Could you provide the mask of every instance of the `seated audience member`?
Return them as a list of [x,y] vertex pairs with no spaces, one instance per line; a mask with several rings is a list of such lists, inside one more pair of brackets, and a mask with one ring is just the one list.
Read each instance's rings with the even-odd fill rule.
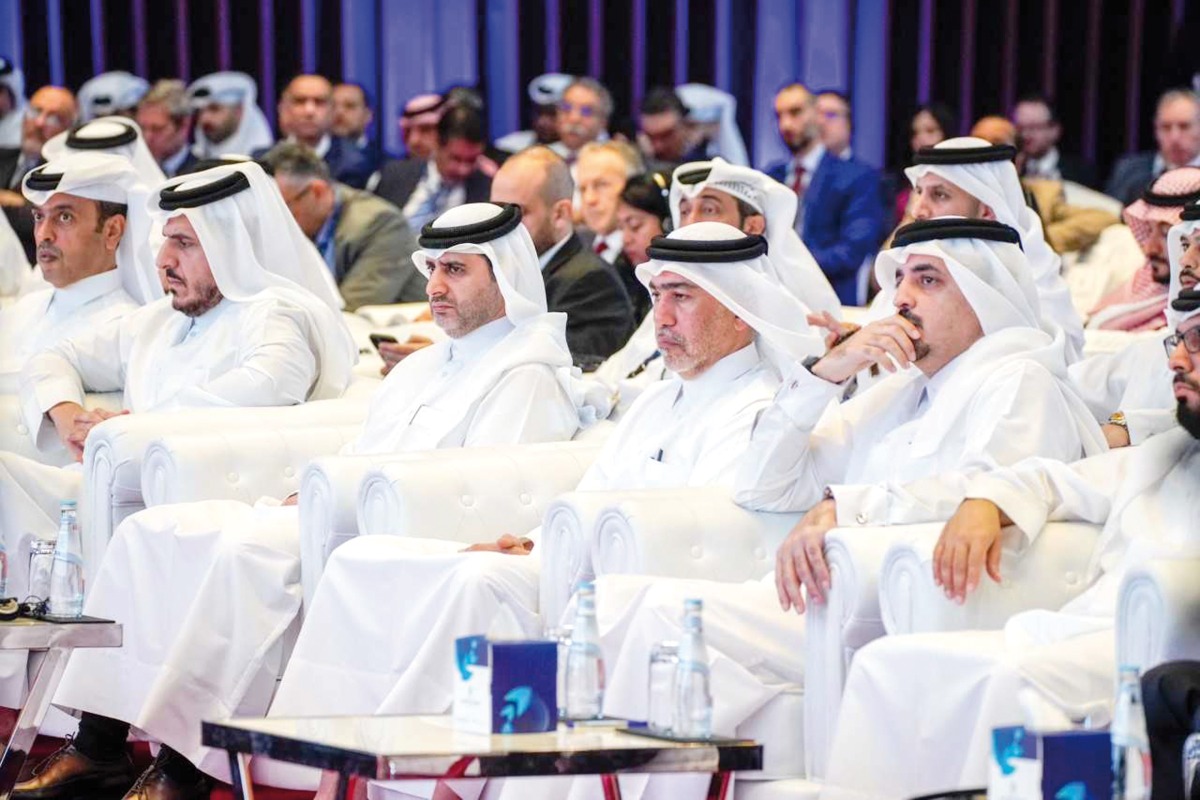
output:
[[636,277],[635,268],[649,259],[648,249],[653,239],[670,233],[669,179],[656,171],[630,178],[622,189],[617,210],[617,221],[622,234],[622,252],[614,266],[624,285],[632,303],[635,321],[641,322],[648,316],[652,305],[649,293]]
[[1069,291],[1061,276],[1061,258],[1046,244],[1040,219],[1026,203],[1013,160],[1015,149],[1004,145],[996,146],[976,137],[957,137],[920,151],[914,157],[914,165],[904,171],[914,189],[914,199],[910,206],[915,219],[924,220],[945,215],[996,220],[1017,230],[1037,287],[1041,316],[1063,330],[1070,345],[1071,362],[1078,358],[1083,346],[1082,322],[1072,304]]
[[166,177],[173,177],[188,170],[197,160],[191,150],[192,113],[186,93],[186,88],[182,81],[164,79],[155,83],[143,97],[137,106],[135,118],[141,130],[147,146]]
[[424,280],[412,264],[412,256],[416,249],[416,240],[403,216],[395,206],[367,192],[350,188],[332,180],[326,163],[305,146],[281,142],[262,158],[270,168],[288,207],[304,234],[313,241],[338,285],[346,310],[351,311],[363,305],[381,305],[399,302],[418,302],[425,299]]
[[704,142],[689,118],[689,110],[674,90],[667,87],[653,87],[645,94],[640,105],[638,142],[651,170],[669,172],[683,163],[704,160],[707,156]]
[[230,155],[249,156],[272,145],[273,137],[267,119],[257,104],[257,88],[254,79],[242,72],[217,72],[202,77],[188,86],[187,93],[189,104],[195,114],[195,144],[192,150],[197,158],[210,159]]
[[1170,369],[1161,342],[1175,331],[1179,315],[1171,306],[1181,293],[1195,288],[1200,280],[1200,203],[1193,203],[1183,209],[1181,223],[1171,228],[1166,238],[1170,265],[1170,281],[1165,312],[1167,324],[1159,336],[1141,337],[1117,352],[1094,355],[1070,366],[1069,374],[1077,390],[1101,423],[1110,448],[1140,444],[1150,437],[1175,427],[1175,398],[1171,395]]
[[[326,161],[335,180],[358,189],[364,188],[373,170],[369,158],[349,141],[331,134],[333,119],[333,86],[327,79],[318,75],[297,75],[282,92],[278,105],[278,125],[284,140],[302,144],[310,148]],[[264,151],[259,151],[251,154],[258,159]]]
[[[778,386],[780,366],[822,348],[820,337],[801,324],[805,309],[789,298],[782,298],[769,278],[764,240],[719,223],[701,223],[656,240],[638,275],[655,296],[654,314],[672,377],[649,388],[617,425],[577,488],[583,491],[693,486],[730,487],[734,462],[746,447],[755,418]],[[360,537],[335,550],[328,562],[272,707],[271,715],[443,713],[451,706],[451,683],[428,679],[453,668],[453,639],[472,630],[518,636],[539,636],[544,622],[538,616],[539,559],[526,557],[541,535],[537,529],[522,539],[506,535],[493,545],[476,545],[463,552],[460,543],[393,537]],[[358,678],[329,687],[329,676],[350,669]],[[351,620],[335,609],[362,608]],[[774,348],[782,364],[775,364],[767,353]],[[707,259],[695,260],[701,248]]]
[[535,78],[528,84],[527,91],[531,104],[531,126],[529,130],[515,131],[496,140],[495,145],[499,150],[514,154],[534,145],[550,145],[558,140],[558,124],[557,120],[558,108],[563,93],[575,78],[561,73],[548,73]]
[[0,393],[17,392],[20,373],[27,360],[37,352],[125,317],[140,305],[162,297],[149,250],[149,225],[144,203],[148,192],[127,160],[111,155],[79,153],[57,159],[47,165],[46,174],[58,177],[54,188],[27,188],[34,214],[39,268],[49,287],[26,294],[13,304],[0,310]]
[[145,79],[124,71],[112,71],[99,74],[85,82],[79,89],[78,98],[81,122],[87,122],[102,116],[123,116],[132,117],[140,100],[151,87]]
[[828,152],[846,161],[854,156],[851,145],[852,133],[852,112],[849,98],[841,92],[830,90],[817,92],[814,104],[820,140]]
[[28,102],[25,93],[25,80],[23,72],[11,58],[0,55],[0,155],[6,150],[19,148],[21,143],[21,128]]
[[484,202],[488,199],[491,181],[478,167],[486,144],[482,115],[474,108],[450,107],[443,110],[436,124],[435,146],[430,158],[411,157],[389,161],[383,167],[372,191],[401,209],[412,227],[417,230],[449,209],[468,203]]
[[[908,163],[920,149],[933,147],[948,138],[956,134],[958,130],[957,118],[949,108],[938,103],[919,106],[910,121],[910,150]],[[893,183],[892,188],[895,192],[894,227],[903,226],[914,219],[911,213],[912,186],[904,176],[889,175],[889,182]]]
[[1179,223],[1184,206],[1200,199],[1200,168],[1186,167],[1164,173],[1143,191],[1141,198],[1125,208],[1122,216],[1147,257],[1146,264],[1137,270],[1126,283],[1104,297],[1090,313],[1087,327],[1110,330],[1149,331],[1161,328],[1166,324],[1165,313],[1171,273],[1168,252],[1167,233],[1171,227]]
[[1134,203],[1150,182],[1169,170],[1187,166],[1200,166],[1200,96],[1190,89],[1172,89],[1163,93],[1157,102],[1154,125],[1157,150],[1125,155],[1115,163],[1104,192],[1127,205]]
[[399,125],[406,158],[426,160],[431,159],[437,147],[437,125],[446,107],[444,97],[439,94],[423,94],[412,98],[404,105],[399,121]]
[[616,216],[620,195],[628,178],[643,171],[644,167],[638,152],[626,142],[611,141],[602,143],[592,142],[581,148],[574,170],[579,198],[578,206],[585,230],[582,237],[592,250],[606,262],[612,264],[621,253],[622,239]]
[[[89,594],[87,612],[117,615],[125,623],[125,644],[94,659],[79,655],[68,667],[55,702],[84,712],[75,745],[58,752],[33,779],[19,787],[17,796],[50,796],[65,777],[103,787],[130,786],[136,777],[125,748],[131,722],[164,746],[143,780],[184,793],[169,796],[208,797],[204,771],[224,771],[224,755],[200,746],[200,723],[236,708],[243,714],[264,714],[274,689],[274,664],[266,655],[300,609],[298,509],[215,501],[153,508],[133,516],[118,528]],[[515,207],[471,203],[449,211],[424,230],[413,262],[425,276],[435,322],[450,338],[401,361],[377,392],[360,436],[343,451],[360,455],[565,440],[606,411],[587,402],[565,343],[562,317],[547,311],[533,246]],[[138,599],[148,585],[177,611],[182,624],[167,623]],[[149,566],[148,552],[169,553],[187,545],[192,556],[165,570]],[[218,673],[230,679],[214,681],[213,659],[223,663]],[[231,585],[246,587],[247,594],[230,597]],[[171,649],[159,645],[165,635],[175,644]],[[270,680],[240,679],[254,674]],[[209,544],[197,550],[198,537]]]
[[611,93],[599,82],[591,77],[577,77],[563,92],[559,105],[557,118],[558,141],[548,146],[573,166],[583,146],[591,142],[602,142],[608,139],[607,125],[614,109]]
[[[40,448],[56,436],[78,460],[91,428],[114,414],[83,409],[84,392],[124,392],[124,414],[212,407],[275,406],[340,396],[348,384],[358,351],[339,314],[340,299],[322,261],[287,212],[276,186],[256,164],[246,164],[173,179],[151,195],[156,227],[163,235],[156,266],[167,295],[122,318],[63,340],[30,358],[23,369],[20,394],[25,423]],[[54,538],[60,500],[78,497],[82,476],[78,470],[58,469],[0,452],[0,530],[12,552],[21,552],[21,537]],[[38,206],[53,202],[54,173],[42,167],[26,179],[26,191],[37,191]]]
[[1057,181],[1070,181],[1092,188],[1099,187],[1095,167],[1081,157],[1059,151],[1059,144],[1062,133],[1062,127],[1054,108],[1046,98],[1038,95],[1030,95],[1019,100],[1013,108],[1011,116],[1017,132],[1020,151],[1017,158],[1021,177]]
[[688,119],[697,134],[697,143],[694,149],[700,159],[720,157],[730,163],[740,166],[749,166],[749,157],[740,131],[737,124],[737,101],[730,93],[709,85],[697,83],[687,83],[675,87],[675,92],[688,111]]
[[371,170],[378,166],[379,152],[377,145],[370,140],[368,129],[373,121],[373,111],[370,99],[364,87],[357,83],[339,83],[333,87],[332,102],[332,119],[331,130],[332,134],[347,141],[366,156]]
[[[1071,460],[1104,448],[1100,430],[1066,380],[1065,342],[1039,326],[1036,291],[1015,230],[994,222],[953,219],[911,224],[897,234],[895,247],[878,255],[875,272],[896,315],[868,324],[818,358],[807,360],[759,415],[734,479],[734,498],[749,509],[807,512],[778,549],[774,575],[757,582],[733,583],[640,576],[604,576],[597,580],[600,632],[609,654],[605,714],[636,717],[646,695],[648,654],[639,643],[680,634],[678,611],[685,597],[703,599],[717,735],[736,735],[737,726],[780,691],[802,683],[806,602],[823,603],[831,584],[822,548],[826,532],[835,527],[875,526],[944,519],[954,510],[971,475],[1033,455]],[[893,374],[838,405],[846,381],[873,364]]]
[[620,348],[633,332],[634,323],[630,301],[615,270],[589,249],[584,247],[574,227],[571,204],[574,187],[567,163],[548,148],[536,146],[509,158],[495,176],[491,189],[493,202],[517,204],[522,210],[522,222],[530,232],[539,259],[549,309],[567,314],[567,340],[576,363],[594,366]]
[[48,159],[54,159],[71,152],[107,153],[124,157],[129,161],[147,187],[158,187],[166,178],[147,145],[136,121],[126,117],[110,116],[95,119],[73,129],[59,134],[48,141],[43,147],[43,156]]
[[790,159],[767,167],[766,174],[784,184],[797,195],[798,203],[795,226],[808,249],[828,278],[843,305],[856,305],[859,271],[866,260],[873,255],[885,235],[879,174],[873,168],[852,159],[847,161],[828,153],[820,139],[813,96],[805,86],[797,83],[785,87],[776,94],[775,107],[780,135],[791,154]]
[[[1151,552],[1176,552],[1182,543],[1194,541],[1196,510],[1194,502],[1200,466],[1200,291],[1183,291],[1171,306],[1177,317],[1173,335],[1166,339],[1179,426],[1142,443],[1069,464],[1039,457],[974,477],[967,485],[964,500],[945,527],[934,553],[934,580],[953,602],[964,603],[986,575],[998,582],[1009,568],[1001,541],[1001,527],[1012,523],[1026,551],[1049,521],[1078,521],[1103,526],[1083,580],[1088,588],[1060,609],[1026,611],[1010,618],[1003,630],[887,636],[858,651],[848,673],[837,734],[832,745],[826,782],[855,796],[905,796],[985,785],[992,751],[991,729],[1024,722],[1022,709],[1033,707],[1058,717],[1080,717],[1109,709],[1117,670],[1113,623],[1121,580]],[[921,737],[895,736],[894,724],[909,725],[917,714],[923,720]],[[1155,765],[1153,792],[1177,780],[1168,774],[1161,782]],[[956,742],[955,749],[920,746],[930,742]],[[1152,755],[1161,760],[1162,749],[1152,746]],[[1158,700],[1147,698],[1147,710]]]

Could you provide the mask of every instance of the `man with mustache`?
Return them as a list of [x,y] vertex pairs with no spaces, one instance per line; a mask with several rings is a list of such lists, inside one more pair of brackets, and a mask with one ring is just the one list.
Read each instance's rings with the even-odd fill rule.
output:
[[1167,306],[1171,271],[1168,256],[1167,230],[1179,223],[1183,206],[1200,199],[1200,167],[1182,167],[1162,173],[1140,197],[1124,209],[1123,217],[1141,246],[1147,260],[1126,283],[1104,297],[1090,313],[1086,327],[1109,330],[1150,331],[1166,327],[1165,310]]
[[[1140,444],[1151,436],[1175,427],[1174,400],[1170,391],[1170,369],[1161,348],[1161,342],[1175,331],[1169,323],[1158,335],[1138,339],[1118,352],[1093,356],[1071,365],[1069,372],[1073,384],[1101,423],[1110,448]],[[1185,207],[1180,215],[1183,224],[1175,226],[1165,238],[1165,248],[1169,258],[1170,280],[1168,290],[1167,319],[1172,315],[1170,304],[1184,291],[1194,288],[1200,280],[1200,232],[1196,224],[1200,219],[1200,201]]]
[[607,125],[613,109],[612,95],[599,81],[589,77],[577,77],[563,92],[559,101],[557,118],[558,140],[549,146],[573,166],[581,148],[589,142],[608,140]]
[[[1195,543],[1197,479],[1200,474],[1200,292],[1194,287],[1180,292],[1168,309],[1172,334],[1164,340],[1178,425],[1138,446],[1124,448],[1073,463],[1037,458],[978,475],[969,482],[962,503],[947,524],[934,552],[934,579],[954,602],[963,603],[985,577],[998,582],[1006,572],[1000,527],[1014,524],[1024,548],[1040,534],[1048,521],[1081,521],[1103,526],[1084,579],[1090,587],[1060,610],[1026,611],[1009,619],[1003,630],[921,634],[880,638],[857,653],[847,679],[837,734],[832,746],[826,785],[854,797],[902,797],[983,785],[987,781],[993,727],[1024,723],[1024,708],[1037,707],[1039,719],[1103,717],[1110,708],[1117,669],[1113,624],[1119,587],[1126,572],[1149,556],[1185,551]],[[1153,797],[1180,797],[1180,750],[1166,741],[1153,744]],[[1200,222],[1190,220],[1170,230],[1170,236],[1195,233]],[[897,725],[908,726],[920,717],[919,734],[896,736]],[[1146,708],[1159,699],[1152,681]]]
[[199,78],[187,87],[187,102],[196,114],[194,155],[199,159],[215,159],[226,155],[247,156],[260,149],[270,147],[273,141],[270,125],[257,103],[257,85],[252,77],[242,72],[217,72]]

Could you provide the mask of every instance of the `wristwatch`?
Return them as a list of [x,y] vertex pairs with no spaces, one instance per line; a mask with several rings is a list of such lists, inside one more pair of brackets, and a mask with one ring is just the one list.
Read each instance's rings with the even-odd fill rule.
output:
[[1117,411],[1108,418],[1107,424],[1118,426],[1127,431],[1128,431],[1128,423],[1125,414],[1121,411]]

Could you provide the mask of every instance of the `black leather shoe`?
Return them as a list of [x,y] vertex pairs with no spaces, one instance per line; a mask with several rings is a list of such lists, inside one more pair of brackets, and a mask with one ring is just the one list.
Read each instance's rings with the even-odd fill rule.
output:
[[127,754],[112,762],[96,761],[84,755],[69,740],[65,745],[34,768],[32,777],[14,786],[12,800],[56,800],[60,798],[85,797],[117,797],[135,782],[136,772]]
[[208,800],[211,793],[211,782],[202,775],[193,782],[186,784],[182,784],[174,780],[165,773],[157,759],[137,780],[135,784],[127,791],[122,800]]

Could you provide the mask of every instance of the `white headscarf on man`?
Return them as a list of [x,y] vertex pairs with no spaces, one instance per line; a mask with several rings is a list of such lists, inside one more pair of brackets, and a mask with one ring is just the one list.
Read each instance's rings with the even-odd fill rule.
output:
[[187,98],[193,111],[198,111],[208,105],[240,106],[242,116],[237,128],[229,137],[220,142],[211,142],[200,127],[196,126],[194,152],[198,158],[214,158],[230,154],[251,156],[255,151],[272,146],[274,139],[269,123],[257,103],[257,89],[254,79],[245,73],[228,71],[212,73],[196,80],[187,87]]
[[745,144],[736,120],[737,102],[733,95],[710,85],[695,83],[688,83],[676,87],[676,94],[688,109],[688,118],[699,125],[717,125],[717,137],[708,141],[706,153],[709,157],[720,157],[734,165],[749,166],[750,161]]
[[4,56],[0,56],[0,87],[7,88],[12,95],[12,108],[0,121],[0,148],[20,148],[22,136],[22,124],[28,103],[25,94],[25,84],[23,72],[14,62]]
[[1185,312],[1173,308],[1172,304],[1179,296],[1182,289],[1181,277],[1182,269],[1181,259],[1184,251],[1183,240],[1192,236],[1200,227],[1200,203],[1196,203],[1185,208],[1182,221],[1172,227],[1168,234],[1168,252],[1171,271],[1167,305],[1165,310],[1168,330],[1173,333],[1179,324],[1200,314],[1200,308]]
[[129,160],[147,187],[155,187],[166,178],[145,142],[140,126],[131,118],[120,116],[108,116],[95,119],[72,131],[63,131],[43,144],[42,155],[48,162],[71,152],[108,153],[124,157]]
[[80,88],[77,96],[80,112],[80,120],[85,123],[103,116],[110,115],[134,108],[145,94],[149,91],[150,85],[145,79],[125,71],[110,71],[95,76],[84,83]]

